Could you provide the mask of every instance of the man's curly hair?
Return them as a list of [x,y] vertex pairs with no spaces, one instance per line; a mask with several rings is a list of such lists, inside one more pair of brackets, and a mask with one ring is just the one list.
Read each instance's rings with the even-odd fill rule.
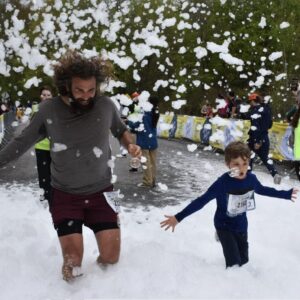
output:
[[83,79],[87,79],[92,77],[96,77],[97,90],[99,90],[99,86],[100,84],[108,81],[113,75],[113,69],[112,65],[109,61],[105,60],[98,56],[87,58],[81,53],[74,50],[68,50],[61,58],[57,63],[53,65],[54,73],[54,82],[57,88],[60,95],[64,96],[68,96],[71,88],[72,78],[74,77],[78,77]]

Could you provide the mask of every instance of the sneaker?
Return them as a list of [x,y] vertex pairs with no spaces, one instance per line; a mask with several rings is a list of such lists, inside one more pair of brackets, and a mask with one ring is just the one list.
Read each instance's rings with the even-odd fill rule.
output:
[[278,186],[281,182],[282,178],[279,174],[275,174],[274,179],[273,177],[274,184],[278,184]]
[[137,187],[147,188],[151,188],[152,187],[143,183],[139,183],[138,185],[137,183]]
[[162,192],[162,190],[158,187],[160,186],[156,186],[156,185],[152,187],[151,190],[153,192]]

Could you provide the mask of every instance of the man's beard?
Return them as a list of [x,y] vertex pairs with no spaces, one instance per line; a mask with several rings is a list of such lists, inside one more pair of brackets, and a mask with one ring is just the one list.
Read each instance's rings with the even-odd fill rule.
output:
[[[80,114],[85,113],[89,111],[94,107],[95,101],[96,96],[90,98],[86,100],[81,98],[74,98],[73,94],[69,99],[69,102],[73,111]],[[87,104],[82,104],[82,102],[87,102]]]

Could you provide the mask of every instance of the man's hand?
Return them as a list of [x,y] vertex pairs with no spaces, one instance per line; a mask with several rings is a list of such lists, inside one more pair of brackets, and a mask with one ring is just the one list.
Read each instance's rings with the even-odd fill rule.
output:
[[172,232],[174,232],[175,227],[178,223],[177,218],[176,220],[175,216],[171,216],[165,215],[165,216],[167,219],[161,222],[160,221],[161,228],[167,227],[164,229],[167,230],[171,227],[172,228]]
[[142,152],[140,146],[139,146],[135,144],[129,144],[127,149],[129,154],[133,157],[137,157],[140,158],[142,154]]

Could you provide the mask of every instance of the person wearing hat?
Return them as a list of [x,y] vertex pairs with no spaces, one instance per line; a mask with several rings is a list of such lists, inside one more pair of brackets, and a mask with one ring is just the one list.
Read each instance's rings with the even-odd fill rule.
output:
[[[248,97],[251,106],[249,115],[251,124],[250,129],[248,133],[249,134],[248,145],[251,150],[259,157],[268,170],[272,176],[275,184],[280,184],[281,178],[274,166],[273,161],[269,157],[269,148],[270,144],[268,135],[268,131],[272,126],[272,118],[271,111],[267,104],[264,104],[261,96],[257,93],[251,93]],[[252,170],[253,157],[250,162],[250,167]]]

